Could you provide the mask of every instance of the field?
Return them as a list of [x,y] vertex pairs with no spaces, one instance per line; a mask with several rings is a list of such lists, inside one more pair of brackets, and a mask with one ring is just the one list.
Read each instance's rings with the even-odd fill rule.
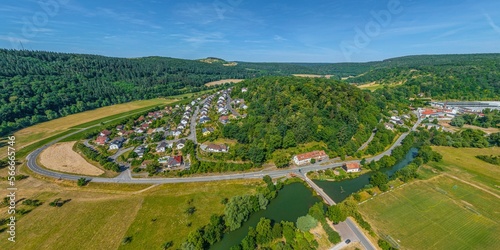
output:
[[473,129],[480,130],[486,133],[487,134],[497,133],[500,132],[500,129],[496,128],[484,128],[476,126],[466,124],[461,128],[453,126],[451,126],[449,121],[440,121],[439,124],[447,129],[452,131],[455,132],[466,129]]
[[[13,244],[6,240],[0,241],[0,249],[159,249],[164,242],[173,241],[175,245],[172,249],[177,249],[189,232],[207,223],[212,213],[223,213],[223,206],[220,202],[222,198],[254,192],[256,185],[260,185],[261,181],[255,180],[243,180],[203,183],[169,184],[155,186],[137,185],[137,189],[130,185],[91,184],[87,187],[80,188],[75,186],[48,183],[42,180],[30,178],[19,182],[18,188],[23,190],[21,198],[34,198],[39,199],[45,203],[28,214],[21,217],[17,223],[17,242]],[[58,208],[49,206],[49,202],[58,197],[72,200]],[[190,198],[197,211],[193,215],[189,216],[185,213]],[[132,240],[128,245],[122,245],[123,238],[131,235]],[[6,232],[1,232],[0,237],[7,238]],[[6,212],[3,207],[0,211],[5,216]],[[5,190],[4,183],[0,185],[1,190]],[[187,226],[188,221],[192,223],[191,227]]]
[[374,90],[380,89],[384,87],[385,86],[381,84],[371,83],[367,83],[369,84],[358,85],[356,86],[360,88],[361,89],[366,89],[372,91],[376,91]]
[[[16,146],[18,150],[36,142],[55,135],[61,133],[71,130],[76,131],[75,126],[122,113],[135,110],[145,110],[161,104],[167,104],[176,101],[175,99],[169,100],[157,98],[156,99],[136,101],[127,103],[104,107],[93,110],[71,115],[42,123],[20,130],[14,133],[16,140]],[[0,158],[6,157],[6,147],[2,147],[0,150]]]
[[205,86],[213,86],[220,85],[228,83],[237,83],[242,81],[245,79],[225,79],[223,80],[216,81],[210,82],[205,84]]
[[317,78],[325,78],[329,79],[334,75],[323,75],[307,74],[293,74],[293,76],[300,77]]
[[376,230],[379,235],[392,239],[404,249],[496,249],[500,243],[500,230],[498,208],[500,204],[499,199],[483,191],[464,183],[445,176],[439,176],[430,180],[415,182],[396,190],[377,197],[359,206],[360,210],[366,219]]
[[488,148],[484,149],[466,148],[434,147],[432,148],[443,155],[443,161],[439,163],[431,163],[432,167],[445,171],[437,176],[427,180],[416,181],[402,187],[375,197],[359,206],[360,211],[368,222],[374,227],[377,234],[403,249],[497,249],[500,242],[500,214],[498,210],[500,206],[500,199],[498,187],[500,173],[499,168],[475,158],[475,155],[484,154],[499,154],[499,148]]
[[500,194],[500,167],[490,164],[474,157],[477,155],[500,155],[500,148],[498,147],[480,149],[476,148],[463,148],[441,147],[433,147],[433,149],[443,155],[443,160],[439,163],[431,163],[432,166],[440,167],[444,169],[449,173],[462,179],[467,180],[474,181],[474,184],[478,185],[498,194]]
[[76,142],[67,142],[63,143],[58,143],[51,146],[44,150],[41,154],[39,160],[42,165],[46,168],[62,172],[93,176],[98,176],[104,173],[104,171],[93,165],[89,163],[80,155],[72,149]]

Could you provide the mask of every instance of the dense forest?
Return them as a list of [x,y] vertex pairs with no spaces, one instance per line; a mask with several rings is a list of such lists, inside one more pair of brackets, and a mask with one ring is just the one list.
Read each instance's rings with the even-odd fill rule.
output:
[[399,58],[387,60],[375,65],[367,72],[358,76],[347,79],[345,81],[358,84],[369,83],[373,82],[390,85],[404,84],[397,87],[410,95],[415,96],[421,94],[425,97],[436,99],[471,100],[496,100],[500,95],[500,54],[473,54],[471,55],[416,56]]
[[[242,98],[249,103],[248,117],[238,122],[227,124],[223,130],[223,135],[227,138],[236,139],[239,143],[249,145],[248,154],[251,161],[257,164],[265,162],[275,150],[285,149],[309,142],[324,142],[331,153],[339,155],[352,155],[359,147],[370,136],[371,132],[377,125],[381,115],[381,110],[371,95],[351,85],[337,81],[320,78],[266,77],[246,81],[236,85],[232,94],[234,98]],[[240,92],[243,87],[249,88],[247,92]]]
[[2,120],[0,126],[0,135],[5,135],[16,130],[51,119],[104,106],[136,100],[195,92],[206,89],[204,84],[211,81],[232,78],[248,79],[263,76],[284,76],[294,74],[309,74],[334,75],[333,79],[342,79],[350,83],[363,83],[375,81],[381,83],[406,83],[395,88],[385,88],[377,94],[396,105],[395,99],[404,101],[421,93],[426,96],[439,99],[476,100],[497,99],[500,94],[500,54],[449,55],[433,56],[411,56],[366,63],[258,63],[238,62],[233,64],[218,63],[208,63],[216,60],[186,60],[162,57],[128,58],[115,58],[103,56],[35,51],[0,49],[0,116]]

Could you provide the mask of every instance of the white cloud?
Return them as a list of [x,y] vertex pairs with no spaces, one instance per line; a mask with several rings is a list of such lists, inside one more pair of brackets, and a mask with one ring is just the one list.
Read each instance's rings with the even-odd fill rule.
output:
[[500,33],[500,27],[497,25],[495,23],[492,19],[488,14],[484,14],[484,15],[486,18],[488,22],[488,23],[493,29],[495,31],[498,33]]

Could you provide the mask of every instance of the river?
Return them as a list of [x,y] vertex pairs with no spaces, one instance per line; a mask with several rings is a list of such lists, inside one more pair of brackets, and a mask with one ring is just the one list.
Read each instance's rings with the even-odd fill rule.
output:
[[[375,173],[373,172],[369,172],[358,177],[354,179],[349,179],[341,181],[329,181],[313,180],[319,187],[323,189],[325,193],[329,195],[337,204],[342,201],[352,194],[360,190],[366,186],[369,182],[370,177]],[[398,170],[404,167],[410,163],[414,159],[416,154],[419,151],[415,148],[413,148],[406,154],[404,159],[392,167],[386,168],[380,170],[391,176]]]
[[271,201],[266,210],[261,210],[251,215],[250,219],[243,224],[242,227],[236,230],[225,234],[221,241],[213,245],[210,249],[214,249],[218,250],[229,249],[233,246],[240,243],[248,233],[248,228],[251,226],[255,228],[261,218],[264,217],[278,222],[282,221],[287,221],[296,222],[298,217],[306,215],[310,207],[316,202],[321,201],[318,197],[314,197],[311,191],[301,183],[294,183],[287,185],[281,190],[276,198]]

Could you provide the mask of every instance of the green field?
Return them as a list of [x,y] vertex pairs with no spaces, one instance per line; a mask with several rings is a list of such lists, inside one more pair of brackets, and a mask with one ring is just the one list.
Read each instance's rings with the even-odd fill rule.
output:
[[491,194],[460,181],[442,175],[429,180],[413,182],[403,187],[381,195],[360,205],[359,209],[365,218],[374,228],[378,235],[399,246],[403,249],[498,249],[500,242],[500,215],[498,211],[500,204],[499,199]]
[[498,166],[488,163],[476,158],[477,155],[500,155],[500,147],[484,148],[481,149],[477,148],[463,148],[441,147],[433,147],[433,149],[443,155],[443,160],[438,163],[430,163],[430,165],[436,167],[444,169],[448,173],[463,179],[473,181],[478,185],[482,186],[493,192],[500,194],[500,169]]
[[[162,244],[169,241],[173,241],[175,246],[171,249],[177,249],[190,232],[209,222],[211,214],[217,213],[222,214],[224,207],[221,203],[222,198],[229,198],[236,195],[253,192],[258,181],[238,181],[236,182],[215,182],[199,184],[195,183],[191,184],[176,184],[164,186],[148,195],[144,200],[142,206],[126,234],[132,237],[132,242],[126,245],[122,245],[119,249],[141,249],[145,246],[150,246],[150,249],[159,249]],[[190,206],[195,206],[197,211],[192,215],[186,215],[185,210]],[[193,200],[191,205],[187,204],[189,199]],[[188,227],[188,223],[192,223],[192,225]]]
[[[120,190],[120,186],[115,185],[93,184],[83,188],[56,186],[35,179],[28,179],[21,182],[19,186],[30,196],[22,196],[18,198],[37,198],[45,203],[30,213],[21,217],[17,223],[17,242],[13,244],[6,240],[7,236],[6,231],[1,233],[0,249],[115,249],[119,248],[128,249],[160,249],[161,245],[167,241],[173,241],[176,245],[171,249],[176,249],[189,232],[207,223],[212,213],[223,213],[223,206],[220,202],[223,197],[229,197],[255,192],[255,185],[260,185],[262,181],[254,180],[225,181],[219,182],[175,184],[157,186],[139,193],[135,188],[125,185],[124,189],[133,191],[125,192]],[[72,199],[60,208],[48,206],[49,202],[59,197],[63,199]],[[196,212],[190,216],[185,213],[189,199],[193,199],[192,204],[196,208]],[[132,236],[132,241],[126,245],[122,245],[122,239],[127,236]],[[192,223],[191,227],[187,226],[188,221]],[[146,185],[137,185],[143,189]],[[4,208],[0,210],[4,214]]]

